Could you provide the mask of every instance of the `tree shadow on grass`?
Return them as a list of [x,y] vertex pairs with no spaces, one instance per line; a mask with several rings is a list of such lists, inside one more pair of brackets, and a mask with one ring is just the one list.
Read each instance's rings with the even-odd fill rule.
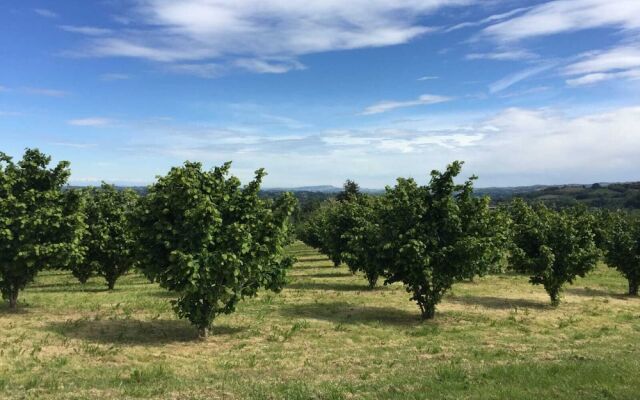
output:
[[321,269],[326,269],[330,268],[334,270],[338,270],[332,264],[326,263],[328,264],[315,265],[301,264],[297,264],[291,269],[292,271],[299,270]]
[[353,274],[346,272],[339,272],[336,271],[332,272],[323,272],[311,274],[306,274],[303,276],[310,278],[342,278],[349,277],[353,276]]
[[328,258],[326,257],[312,257],[298,256],[296,257],[298,262],[319,262],[323,261],[330,262],[332,261]]
[[591,297],[610,297],[618,299],[625,300],[635,298],[632,296],[630,296],[626,293],[613,292],[608,290],[602,289],[597,289],[586,287],[568,287],[564,289],[565,293],[578,296]]
[[290,289],[305,290],[320,290],[327,291],[325,290],[342,291],[372,291],[368,287],[364,281],[363,284],[340,283],[334,282],[326,282],[304,281],[302,282],[294,282],[287,285],[286,288]]
[[515,299],[486,296],[460,296],[458,297],[447,297],[445,301],[473,306],[480,306],[486,308],[501,310],[510,310],[516,308],[526,308],[543,309],[550,308],[549,304],[539,302],[525,299]]
[[[80,285],[61,285],[57,286],[51,285],[47,287],[30,287],[29,291],[33,293],[61,293],[65,292],[82,293],[92,293],[109,292],[108,288],[105,283],[105,287],[84,287]],[[118,285],[112,292],[118,291]]]
[[[95,321],[83,319],[52,323],[47,326],[47,330],[72,338],[108,344],[131,345],[157,345],[173,343],[194,341],[199,339],[197,329],[184,320],[161,320],[143,321],[132,319],[102,320]],[[243,328],[214,324],[210,331],[211,336],[232,335],[245,329]]]
[[407,326],[421,323],[419,312],[409,312],[404,310],[388,307],[373,307],[356,305],[345,302],[320,302],[316,303],[292,304],[283,306],[280,311],[282,315],[293,318],[316,319],[328,321],[343,324],[357,324],[378,323]]
[[24,315],[29,314],[28,304],[18,302],[17,308],[13,309],[9,308],[9,306],[7,302],[1,299],[0,300],[0,317],[5,315],[9,316],[14,315]]

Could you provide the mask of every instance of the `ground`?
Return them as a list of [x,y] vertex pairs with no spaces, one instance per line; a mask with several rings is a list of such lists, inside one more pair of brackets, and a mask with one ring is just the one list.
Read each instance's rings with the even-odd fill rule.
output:
[[0,305],[0,399],[112,399],[137,398],[186,399],[520,399],[568,398],[591,399],[640,399],[640,299],[625,297],[626,282],[617,272],[603,265],[565,290],[560,307],[553,309],[542,287],[530,285],[526,277],[512,274],[490,276],[455,285],[439,306],[434,321],[421,322],[418,307],[399,284],[368,291],[364,276],[351,275],[345,267],[333,268],[330,261],[299,242],[290,249],[300,260],[290,273],[290,284],[279,294],[265,292],[242,303],[235,314],[218,318],[207,341],[198,340],[196,329],[175,317],[170,307],[171,294],[133,273],[121,279],[112,293],[98,277],[83,286],[65,272],[45,272],[21,295],[20,310],[15,314]]

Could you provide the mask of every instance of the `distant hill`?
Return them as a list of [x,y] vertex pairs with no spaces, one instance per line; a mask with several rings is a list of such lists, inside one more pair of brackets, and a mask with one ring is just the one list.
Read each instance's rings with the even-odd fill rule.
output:
[[640,209],[640,182],[629,182],[625,183],[596,183],[589,185],[576,184],[545,186],[536,186],[509,188],[489,188],[476,190],[477,194],[489,195],[495,203],[505,202],[514,197],[519,197],[529,201],[539,201],[555,207],[563,207],[578,204],[583,204],[589,207],[615,209],[621,208],[634,209]]
[[[494,204],[505,202],[515,197],[523,198],[528,201],[540,201],[554,207],[563,207],[578,204],[584,204],[590,207],[615,209],[619,208],[640,209],[640,182],[627,182],[625,183],[607,183],[552,185],[539,185],[512,187],[499,187],[477,188],[473,191],[479,196],[489,196]],[[343,189],[330,185],[318,185],[289,188],[266,188],[261,191],[263,197],[272,198],[283,192],[293,192],[300,202],[302,209],[313,209],[322,201],[334,196]],[[147,186],[116,186],[121,189],[129,188],[143,195],[147,192]],[[360,190],[365,193],[376,194],[384,193],[383,189],[365,189]],[[81,186],[68,186],[68,188],[78,188]]]

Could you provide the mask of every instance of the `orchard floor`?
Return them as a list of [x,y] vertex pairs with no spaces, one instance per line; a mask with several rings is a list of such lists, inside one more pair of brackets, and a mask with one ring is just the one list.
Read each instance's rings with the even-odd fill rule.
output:
[[18,313],[10,313],[5,305],[0,306],[0,399],[113,399],[138,398],[185,399],[613,399],[640,399],[640,299],[625,297],[626,281],[614,271],[603,266],[565,290],[560,308],[552,309],[543,288],[529,285],[526,277],[515,275],[491,276],[455,285],[439,307],[434,321],[420,322],[418,309],[400,284],[367,291],[365,278],[351,275],[345,267],[333,268],[327,259],[299,243],[290,249],[300,259],[290,274],[290,283],[281,294],[261,293],[257,298],[244,301],[235,314],[218,318],[210,337],[202,342],[188,323],[176,319],[169,304],[172,295],[134,273],[119,280],[115,292],[108,292],[97,277],[83,287],[67,273],[45,272],[22,295]]

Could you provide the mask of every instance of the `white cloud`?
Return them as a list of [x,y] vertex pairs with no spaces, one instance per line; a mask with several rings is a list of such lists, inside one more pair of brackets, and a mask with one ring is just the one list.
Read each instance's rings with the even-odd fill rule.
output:
[[640,79],[640,69],[633,69],[620,72],[596,73],[587,74],[579,77],[579,78],[568,79],[566,82],[569,86],[579,86],[592,85],[600,82],[619,79],[634,80]]
[[579,60],[569,65],[563,69],[564,74],[574,77],[566,81],[568,85],[573,86],[589,85],[605,81],[619,79],[638,79],[640,76],[640,47],[627,45],[607,49],[609,50],[590,52],[582,55]]
[[130,75],[121,73],[105,73],[101,75],[100,76],[100,80],[105,81],[112,81],[127,80],[131,78]]
[[472,53],[468,54],[465,58],[469,60],[476,60],[483,59],[501,61],[509,61],[526,60],[533,59],[538,57],[538,55],[534,53],[527,50],[508,50],[506,51],[500,51],[484,53]]
[[62,25],[58,27],[63,30],[68,32],[81,34],[91,36],[97,36],[106,35],[112,32],[112,30],[104,28],[95,27],[89,26],[78,26],[66,25]]
[[291,70],[303,70],[307,68],[304,65],[296,60],[290,59],[272,60],[250,59],[239,59],[234,62],[236,66],[251,72],[260,73],[278,74],[285,73]]
[[100,117],[89,117],[91,118],[73,119],[66,122],[70,125],[85,127],[99,127],[108,125],[113,122],[111,119]]
[[452,100],[452,98],[444,96],[428,94],[423,94],[417,100],[401,101],[383,101],[367,107],[361,114],[364,115],[369,115],[387,112],[395,109],[440,103]]
[[36,8],[38,9],[34,9],[34,12],[43,17],[48,18],[57,18],[58,16],[58,14],[50,10],[41,8]]
[[607,27],[616,28],[622,30],[640,30],[640,0],[556,0],[537,5],[519,16],[491,25],[483,30],[483,34],[502,41],[515,41],[533,37],[550,35],[587,29]]
[[519,82],[532,77],[552,68],[556,65],[548,62],[544,64],[522,70],[513,74],[507,76],[493,83],[489,87],[489,92],[493,94],[504,90]]
[[219,77],[222,73],[224,69],[224,67],[220,65],[211,63],[205,63],[203,64],[175,64],[167,66],[166,68],[168,71],[180,74],[191,75],[207,79],[211,79]]
[[69,92],[61,90],[46,88],[40,88],[28,87],[23,89],[26,93],[51,97],[64,97],[69,95]]
[[239,66],[253,71],[274,73],[301,67],[293,62],[274,64],[270,59],[277,58],[294,60],[299,55],[330,51],[394,45],[404,43],[433,30],[421,23],[421,18],[442,7],[469,4],[472,0],[358,0],[347,2],[336,0],[309,0],[302,2],[275,0],[247,0],[234,2],[217,0],[184,0],[179,2],[163,0],[136,0],[137,6],[130,15],[132,22],[127,28],[106,37],[90,40],[84,53],[95,56],[117,56],[143,58],[155,61],[180,63],[228,58],[237,60]]
[[437,76],[423,76],[417,79],[419,81],[435,80],[440,78]]
[[525,7],[519,8],[504,13],[492,15],[479,21],[470,22],[466,22],[460,23],[445,29],[445,32],[449,32],[461,29],[479,26],[488,24],[494,22],[504,20],[514,15],[519,14],[531,8],[529,7]]

